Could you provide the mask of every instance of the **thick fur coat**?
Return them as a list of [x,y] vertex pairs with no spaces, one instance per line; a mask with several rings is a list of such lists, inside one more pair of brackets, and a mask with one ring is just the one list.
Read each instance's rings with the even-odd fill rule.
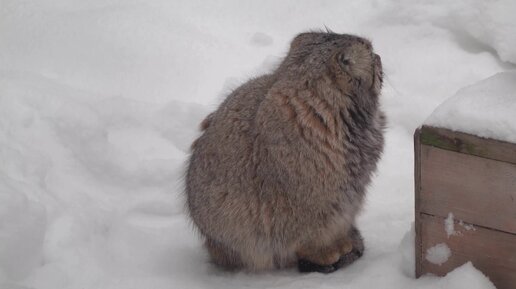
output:
[[302,271],[317,271],[330,272],[357,259],[363,251],[362,239],[355,225],[355,217],[361,208],[366,190],[383,149],[385,118],[379,107],[379,98],[382,82],[382,70],[380,57],[374,53],[370,41],[356,36],[326,32],[309,32],[298,35],[292,42],[289,53],[276,70],[269,74],[250,80],[231,93],[215,112],[211,113],[202,123],[203,133],[193,144],[186,176],[187,205],[191,218],[203,237],[213,262],[227,268],[241,268],[254,271],[298,265]]

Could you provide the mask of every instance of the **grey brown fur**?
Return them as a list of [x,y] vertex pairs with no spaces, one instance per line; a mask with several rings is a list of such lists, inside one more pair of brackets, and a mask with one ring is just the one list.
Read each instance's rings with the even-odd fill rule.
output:
[[[300,33],[292,42],[289,53],[278,68],[271,73],[248,81],[228,96],[218,109],[207,117],[202,124],[203,134],[194,142],[186,177],[187,204],[191,218],[203,237],[213,262],[226,268],[246,269],[251,271],[290,267],[298,264],[301,271],[332,271],[357,259],[363,251],[362,239],[355,225],[355,217],[361,208],[366,190],[383,149],[385,118],[379,107],[379,97],[382,81],[382,70],[379,56],[374,54],[370,41],[356,36],[323,32]],[[311,264],[324,269],[310,269]]]

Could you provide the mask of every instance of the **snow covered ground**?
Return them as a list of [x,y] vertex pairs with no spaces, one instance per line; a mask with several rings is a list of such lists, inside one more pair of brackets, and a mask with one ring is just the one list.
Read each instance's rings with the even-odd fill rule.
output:
[[[283,288],[494,288],[492,284],[469,263],[442,278],[428,276],[417,280],[413,278],[414,264],[412,221],[413,217],[413,132],[438,105],[458,90],[500,72],[516,69],[515,35],[514,4],[511,0],[489,1],[358,0],[354,1],[252,1],[35,0],[31,1],[1,0],[0,5],[0,289],[109,288]],[[181,179],[190,143],[195,138],[199,121],[219,103],[225,94],[253,75],[266,71],[282,58],[293,35],[308,29],[321,29],[325,25],[337,32],[359,34],[372,40],[384,63],[386,78],[382,101],[389,118],[386,149],[359,223],[366,241],[367,251],[363,258],[350,267],[329,275],[314,274],[300,275],[294,270],[257,274],[225,273],[207,263],[207,256],[184,215]]]

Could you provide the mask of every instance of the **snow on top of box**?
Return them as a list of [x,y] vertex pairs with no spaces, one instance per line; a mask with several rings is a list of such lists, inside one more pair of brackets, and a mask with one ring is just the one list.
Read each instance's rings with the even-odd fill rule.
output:
[[516,143],[516,71],[497,74],[470,86],[465,87],[459,90],[456,95],[450,98],[439,106],[430,116],[425,122],[426,125],[440,127],[472,134],[483,137],[490,138]]

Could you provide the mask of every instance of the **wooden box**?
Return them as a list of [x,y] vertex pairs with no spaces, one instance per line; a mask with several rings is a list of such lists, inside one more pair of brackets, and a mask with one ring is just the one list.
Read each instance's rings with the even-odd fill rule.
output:
[[[516,289],[516,144],[485,138],[435,127],[424,126],[415,132],[415,217],[416,239],[416,277],[429,273],[442,276],[469,261],[492,281],[498,289]],[[437,263],[431,252],[435,252],[435,246],[444,246],[448,254]]]

